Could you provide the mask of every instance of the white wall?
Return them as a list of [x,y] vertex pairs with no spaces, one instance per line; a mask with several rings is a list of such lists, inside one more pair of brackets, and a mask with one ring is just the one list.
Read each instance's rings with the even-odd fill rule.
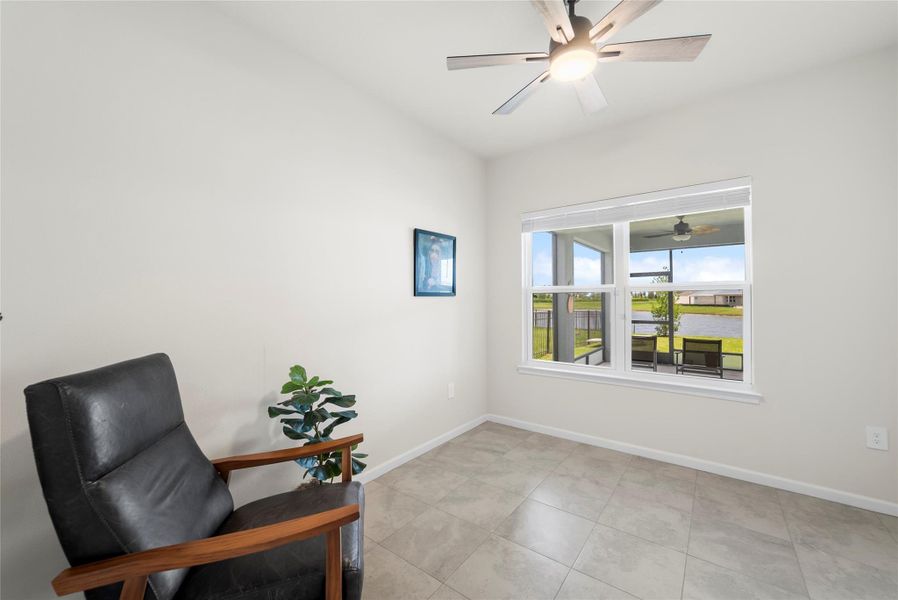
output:
[[[289,445],[264,413],[295,361],[336,380],[340,389],[358,394],[360,418],[343,428],[344,433],[365,432],[371,467],[485,413],[485,297],[483,164],[313,65],[275,46],[207,6],[161,4],[3,4],[2,9],[2,533],[2,598],[54,598],[48,582],[65,564],[38,487],[25,416],[22,389],[31,382],[157,351],[168,352],[178,373],[187,421],[209,457]],[[412,228],[417,226],[458,236],[458,297],[412,298]],[[234,476],[237,501],[294,487],[300,474],[294,465]],[[456,399],[445,399],[449,381],[456,383]]]
[[[731,93],[644,120],[491,161],[487,174],[489,283],[487,312],[490,410],[496,414],[765,473],[893,502],[898,501],[898,394],[896,387],[896,304],[898,174],[896,48]],[[754,314],[756,381],[765,401],[759,405],[517,374],[520,351],[520,212],[749,175],[753,178],[754,254]],[[893,442],[888,452],[865,449],[865,425],[888,425]]]

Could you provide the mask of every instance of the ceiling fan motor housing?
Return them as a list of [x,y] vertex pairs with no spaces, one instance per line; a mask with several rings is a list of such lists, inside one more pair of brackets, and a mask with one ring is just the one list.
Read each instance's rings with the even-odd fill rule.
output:
[[570,40],[568,44],[562,44],[550,38],[549,52],[550,57],[558,50],[562,48],[570,49],[572,46],[579,47],[588,48],[595,52],[595,46],[590,42],[589,33],[592,27],[591,21],[586,17],[574,15],[570,18],[571,24],[575,35],[573,40]]

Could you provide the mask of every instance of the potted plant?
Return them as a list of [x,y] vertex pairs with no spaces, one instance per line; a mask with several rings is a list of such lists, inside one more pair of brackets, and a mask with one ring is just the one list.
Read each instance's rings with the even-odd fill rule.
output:
[[[333,408],[348,409],[354,405],[356,400],[354,395],[344,395],[332,387],[333,381],[320,379],[317,375],[308,379],[305,368],[295,364],[289,371],[290,380],[282,386],[281,393],[291,397],[267,408],[270,418],[280,418],[284,435],[293,440],[305,440],[305,445],[316,444],[332,440],[332,433],[336,427],[358,416],[356,410],[333,410]],[[342,475],[341,449],[311,457],[296,459],[297,463],[305,469],[303,478],[310,476],[319,483]],[[363,471],[367,464],[358,459],[366,458],[368,454],[351,452],[352,475]],[[357,445],[350,449],[355,451]]]

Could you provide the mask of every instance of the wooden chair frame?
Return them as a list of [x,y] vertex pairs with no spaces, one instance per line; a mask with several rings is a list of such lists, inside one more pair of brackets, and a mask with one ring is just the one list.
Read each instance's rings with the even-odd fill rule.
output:
[[[52,581],[54,591],[60,596],[124,581],[119,600],[143,600],[149,574],[158,572],[201,565],[264,551],[293,542],[321,535],[326,535],[325,600],[342,600],[342,561],[340,527],[359,519],[360,505],[353,504],[311,515],[251,529],[128,554],[63,570]],[[328,442],[269,452],[229,457],[211,462],[226,483],[232,471],[288,461],[342,449],[342,482],[351,481],[351,448],[363,441],[363,434],[358,434]]]

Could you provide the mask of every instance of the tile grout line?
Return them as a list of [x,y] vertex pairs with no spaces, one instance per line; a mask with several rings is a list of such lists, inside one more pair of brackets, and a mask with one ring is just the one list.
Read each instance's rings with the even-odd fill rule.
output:
[[698,474],[696,471],[696,476],[693,485],[692,504],[690,512],[690,518],[685,551],[683,576],[681,584],[681,590],[680,599],[683,600],[685,589],[685,581],[686,571],[688,564],[689,556],[689,548],[691,541],[691,533],[693,524],[695,517],[695,509],[698,484]]
[[810,593],[803,567],[797,553],[797,549],[790,525],[790,521],[783,504],[781,494],[777,491],[776,497],[783,519],[789,539],[791,547],[792,548],[805,591],[806,596],[810,599]]

